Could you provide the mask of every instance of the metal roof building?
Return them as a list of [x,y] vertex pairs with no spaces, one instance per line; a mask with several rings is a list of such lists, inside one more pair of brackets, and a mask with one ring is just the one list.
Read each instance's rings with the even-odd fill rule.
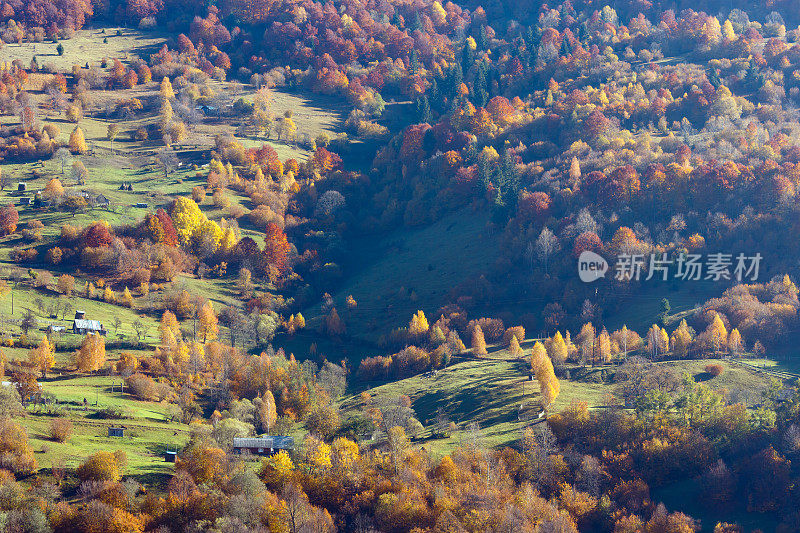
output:
[[73,328],[72,326],[73,333],[79,334],[96,333],[100,333],[101,335],[105,335],[106,331],[102,323],[96,320],[80,319],[76,318],[73,323]]
[[278,450],[291,450],[294,446],[294,439],[290,436],[264,436],[260,437],[250,437],[242,438],[234,437],[233,442],[234,451],[240,452],[247,451],[251,453],[266,454],[272,453]]

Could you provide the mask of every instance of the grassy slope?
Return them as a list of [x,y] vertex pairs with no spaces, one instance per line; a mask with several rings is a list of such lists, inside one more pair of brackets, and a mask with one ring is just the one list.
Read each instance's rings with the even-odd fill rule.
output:
[[[51,416],[43,414],[30,414],[18,419],[28,431],[31,445],[36,452],[47,451],[36,454],[41,468],[48,468],[63,462],[67,466],[75,466],[91,453],[102,450],[123,450],[128,455],[129,465],[125,473],[136,476],[152,475],[171,471],[172,465],[164,463],[162,454],[168,448],[174,449],[183,445],[188,439],[188,426],[175,422],[168,422],[165,416],[166,404],[138,401],[119,391],[120,378],[105,376],[83,376],[63,380],[55,379],[43,382],[42,387],[45,392],[54,394],[65,415],[73,421],[74,433],[66,443],[58,443],[49,439],[48,432]],[[91,415],[98,410],[110,407],[120,408],[128,418],[115,420],[97,419]],[[122,438],[107,437],[107,427],[125,425],[129,430],[128,435]],[[89,403],[89,409],[83,412],[81,404],[85,397]]]
[[[447,216],[430,226],[420,229],[400,229],[376,242],[375,238],[366,238],[351,251],[350,256],[359,258],[360,264],[346,265],[344,270],[350,273],[346,282],[333,296],[351,335],[360,340],[375,341],[381,335],[396,327],[406,326],[412,314],[419,308],[433,314],[438,306],[447,303],[447,294],[455,285],[478,273],[485,272],[497,256],[498,241],[485,234],[487,218],[484,214],[465,210]],[[351,294],[359,304],[355,310],[344,312],[344,299]],[[319,316],[319,306],[303,311],[306,318]]]
[[[134,29],[118,27],[108,27],[103,29],[97,28],[86,28],[76,31],[70,39],[61,42],[64,52],[60,57],[57,52],[57,43],[48,42],[34,43],[27,42],[5,44],[3,52],[3,60],[9,62],[19,59],[27,66],[35,54],[40,68],[53,66],[60,72],[70,72],[74,63],[84,67],[87,62],[96,67],[103,57],[118,58],[125,64],[141,56],[156,52],[166,39],[165,35],[159,32],[142,32]],[[121,35],[115,35],[119,29]],[[105,37],[107,42],[102,42]]]
[[[527,381],[528,364],[521,360],[483,359],[457,362],[438,372],[436,376],[419,375],[389,383],[367,383],[367,390],[378,402],[395,400],[399,395],[408,395],[420,421],[427,426],[433,423],[438,409],[443,408],[451,419],[460,427],[449,439],[429,440],[429,431],[424,434],[425,446],[438,453],[447,453],[466,437],[469,423],[476,422],[481,428],[482,435],[488,445],[501,446],[512,444],[520,438],[521,432],[540,409],[538,405],[539,383]],[[710,361],[704,360],[665,362],[679,377],[687,371],[699,381],[703,380],[714,389],[739,394],[738,398],[751,404],[758,400],[761,390],[767,386],[769,377],[717,360],[726,369],[719,377],[711,378],[703,372],[703,367]],[[616,385],[561,379],[561,393],[551,411],[558,412],[574,401],[586,401],[591,408],[603,408],[615,391]],[[358,394],[343,399],[344,418],[356,415],[361,407]],[[520,406],[523,402],[526,408],[520,421]],[[750,391],[748,396],[740,391]]]

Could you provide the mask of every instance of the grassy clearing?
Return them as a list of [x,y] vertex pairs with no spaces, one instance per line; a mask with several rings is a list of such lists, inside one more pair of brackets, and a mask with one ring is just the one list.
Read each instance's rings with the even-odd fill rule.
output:
[[[171,473],[172,465],[164,462],[163,451],[178,449],[186,443],[189,437],[189,426],[175,421],[169,421],[166,415],[167,405],[160,403],[138,401],[120,391],[121,378],[114,376],[80,376],[67,379],[53,379],[42,383],[42,390],[55,396],[61,414],[73,422],[74,432],[70,439],[63,443],[53,442],[49,436],[49,425],[53,415],[33,411],[17,420],[28,430],[30,444],[36,453],[40,468],[48,468],[62,464],[68,467],[76,466],[92,453],[102,450],[121,450],[127,453],[129,463],[125,474],[135,476],[149,476]],[[97,412],[107,408],[120,409],[126,417],[122,419],[101,419],[96,416]],[[126,426],[126,437],[108,437],[108,426]],[[88,409],[83,411],[83,398],[88,400]]]
[[134,29],[121,27],[106,27],[104,28],[86,28],[76,31],[71,38],[60,42],[63,47],[63,55],[59,55],[57,51],[58,43],[48,42],[34,43],[26,42],[5,44],[3,51],[3,60],[9,62],[19,59],[27,67],[35,55],[40,68],[45,68],[49,65],[61,72],[71,71],[72,65],[77,64],[83,67],[87,62],[98,67],[101,58],[117,58],[126,63],[140,57],[146,57],[157,50],[166,40],[166,36],[157,32],[145,32]]
[[653,323],[658,321],[658,316],[661,312],[662,301],[665,297],[669,301],[671,308],[666,327],[670,331],[678,326],[679,322],[690,314],[707,300],[711,298],[719,297],[726,287],[710,282],[696,282],[689,284],[657,284],[646,287],[642,292],[630,295],[616,295],[623,303],[614,313],[605,320],[606,327],[611,331],[618,329],[624,325],[644,335]]
[[[138,313],[133,309],[75,295],[68,298],[51,291],[43,291],[21,286],[13,291],[14,305],[14,315],[11,314],[11,292],[0,298],[0,315],[20,319],[29,308],[38,319],[41,327],[51,323],[71,327],[74,311],[79,309],[86,311],[87,318],[101,320],[109,332],[109,338],[118,334],[130,338],[136,336],[132,324],[139,318],[148,328],[144,341],[153,340],[157,337],[157,320],[147,315]],[[47,311],[41,313],[36,303],[36,299],[41,299],[46,309],[57,301],[67,302],[72,306],[69,313],[64,316],[60,313],[58,320],[47,316]],[[16,325],[12,328],[7,324],[1,324],[0,328],[6,329],[2,333],[10,335],[19,331]],[[118,333],[113,326],[113,317],[119,317],[122,322]],[[31,331],[33,336],[37,336],[38,332]],[[66,333],[63,337],[68,337],[73,335]],[[82,283],[75,283],[81,288]]]
[[[481,429],[481,436],[490,447],[513,445],[521,436],[522,431],[540,411],[539,400],[540,390],[537,382],[528,380],[528,363],[523,360],[480,360],[459,361],[433,375],[419,375],[389,383],[366,383],[362,384],[378,403],[395,401],[399,395],[408,395],[420,421],[426,426],[432,425],[439,409],[443,409],[459,427],[448,439],[432,439],[430,431],[424,432],[421,438],[425,447],[439,454],[448,453],[470,435],[469,424],[474,421]],[[687,372],[716,390],[731,394],[733,398],[753,406],[768,383],[768,377],[719,360],[692,360],[660,363],[669,366],[678,377]],[[575,401],[586,401],[591,409],[607,408],[609,401],[616,393],[617,385],[612,383],[592,382],[602,368],[598,367],[580,380],[560,379],[561,392],[550,412],[559,412]],[[342,400],[341,407],[345,418],[356,416],[362,407],[357,393]],[[710,362],[719,363],[724,367],[723,373],[713,378],[702,369]]]

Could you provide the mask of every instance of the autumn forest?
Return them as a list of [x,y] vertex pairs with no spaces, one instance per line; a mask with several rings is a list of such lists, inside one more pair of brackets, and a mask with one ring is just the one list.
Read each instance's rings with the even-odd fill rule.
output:
[[800,531],[800,244],[800,4],[792,0],[722,1],[645,0],[536,2],[522,0],[0,0],[0,530],[5,532],[232,533],[476,533],[480,532],[719,533]]

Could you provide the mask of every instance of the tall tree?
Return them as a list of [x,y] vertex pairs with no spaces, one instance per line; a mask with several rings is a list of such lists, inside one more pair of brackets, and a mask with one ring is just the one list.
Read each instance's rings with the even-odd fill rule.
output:
[[47,372],[52,368],[55,363],[54,352],[54,346],[49,341],[46,334],[42,339],[37,347],[29,351],[28,358],[29,358],[29,362],[41,371],[44,378],[46,378]]
[[75,352],[74,356],[75,362],[79,370],[85,372],[93,372],[99,370],[105,364],[106,358],[105,340],[100,334],[88,334],[84,339],[79,349]]
[[479,324],[475,324],[472,334],[472,340],[471,345],[473,354],[480,355],[487,355],[486,343],[482,329]]
[[207,302],[200,308],[199,315],[200,328],[199,332],[203,337],[203,343],[205,343],[209,340],[215,340],[219,332],[218,319],[210,302]]

